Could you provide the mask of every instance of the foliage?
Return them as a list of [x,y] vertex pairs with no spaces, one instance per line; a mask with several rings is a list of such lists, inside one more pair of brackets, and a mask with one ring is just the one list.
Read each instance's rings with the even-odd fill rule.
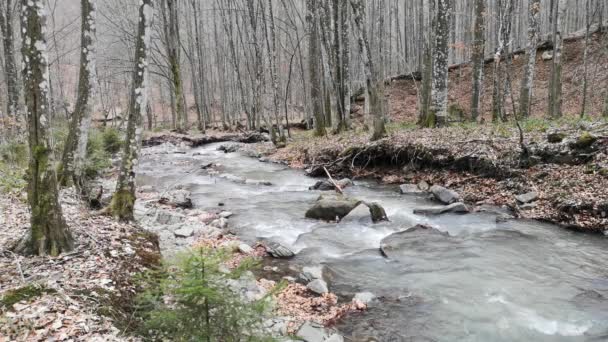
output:
[[119,132],[116,128],[106,127],[102,133],[103,143],[105,151],[111,154],[114,154],[119,152],[122,146],[122,140]]
[[22,190],[26,185],[24,177],[28,159],[28,149],[26,143],[10,142],[6,144],[0,145],[0,193],[16,191]]
[[148,338],[156,340],[168,339],[178,341],[224,341],[228,342],[245,341],[272,341],[261,333],[259,328],[268,309],[270,294],[259,300],[246,304],[241,297],[228,286],[229,282],[240,277],[255,264],[250,260],[246,260],[233,270],[226,270],[225,264],[230,256],[230,251],[202,248],[179,256],[177,263],[164,268],[160,271],[150,272],[144,275],[145,291],[138,298],[139,313],[143,321],[142,334]]
[[87,178],[92,179],[98,176],[104,170],[111,166],[111,155],[106,151],[105,144],[105,135],[98,130],[92,130],[89,134],[89,138],[87,146],[87,151],[84,169],[84,173]]

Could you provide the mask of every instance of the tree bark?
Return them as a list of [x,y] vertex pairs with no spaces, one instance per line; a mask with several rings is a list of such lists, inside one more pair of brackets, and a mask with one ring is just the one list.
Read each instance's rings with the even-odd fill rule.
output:
[[178,0],[165,0],[163,10],[167,12],[163,14],[166,38],[168,66],[171,74],[172,85],[171,89],[173,93],[175,103],[176,129],[181,132],[187,131],[188,127],[188,123],[187,110],[184,98],[184,92],[182,75],[181,70],[180,51],[180,35],[178,11]]
[[134,61],[135,61],[129,105],[128,122],[125,142],[123,148],[122,161],[116,188],[111,205],[111,210],[114,216],[124,221],[133,220],[133,212],[135,201],[135,168],[137,164],[142,132],[142,119],[145,114],[148,98],[148,56],[152,31],[153,9],[153,0],[141,0],[139,11],[139,19]]
[[539,39],[539,29],[540,31],[539,17],[541,6],[541,0],[530,0],[528,14],[528,30],[527,53],[528,60],[524,71],[524,75],[522,82],[519,104],[519,116],[524,119],[530,115],[531,103],[534,82],[536,61],[537,51],[537,47]]
[[550,79],[549,83],[548,116],[552,118],[558,118],[562,116],[562,83],[561,79],[562,75],[562,63],[563,27],[562,23],[566,8],[566,0],[553,0],[552,17],[552,25],[553,55]]
[[480,103],[483,86],[483,76],[485,57],[485,46],[486,42],[485,38],[486,30],[486,0],[476,0],[475,5],[474,43],[472,49],[473,71],[473,81],[471,101],[471,117],[472,121],[477,121],[480,114]]
[[60,184],[65,186],[71,179],[80,190],[84,189],[84,178],[83,171],[85,162],[88,139],[88,134],[91,122],[97,82],[96,77],[96,6],[95,0],[81,0],[81,45],[78,95],[75,110],[71,118],[69,133],[64,148],[62,160],[62,175],[60,175]]
[[450,0],[435,0],[437,5],[435,16],[435,42],[433,52],[433,74],[431,94],[431,106],[429,115],[435,118],[436,126],[441,127],[447,125],[448,80],[448,71],[449,63],[448,59],[449,53],[449,46],[450,24],[449,26],[451,8],[450,4]]
[[4,64],[4,75],[7,86],[7,109],[6,113],[8,117],[8,123],[6,123],[9,128],[9,132],[18,134],[20,117],[19,116],[19,99],[21,91],[21,87],[19,83],[17,66],[15,56],[13,25],[13,0],[6,0],[4,4],[0,4],[0,28],[3,38]]
[[46,48],[46,20],[44,8],[40,8],[36,5],[43,3],[21,0],[21,29],[23,41],[22,48],[22,53],[24,60],[23,74],[29,136],[30,157],[28,175],[28,199],[31,210],[31,228],[27,246],[28,251],[40,255],[49,255],[56,256],[73,248],[73,239],[64,219],[59,201],[59,195],[55,165],[50,138],[49,82],[48,56]]
[[307,14],[306,19],[308,23],[309,33],[309,61],[310,85],[311,101],[312,99],[314,122],[314,132],[315,136],[323,136],[326,134],[325,127],[325,120],[322,102],[323,101],[321,91],[322,88],[319,62],[321,60],[320,55],[320,44],[318,28],[318,0],[307,0]]

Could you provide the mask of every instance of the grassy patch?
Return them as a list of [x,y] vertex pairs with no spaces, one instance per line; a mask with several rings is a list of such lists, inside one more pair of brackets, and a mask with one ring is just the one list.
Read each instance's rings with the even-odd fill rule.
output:
[[19,143],[11,142],[11,143],[0,145],[0,193],[5,193],[23,190],[26,185],[25,177],[25,173],[29,156],[27,144]]
[[0,308],[5,309],[11,309],[13,305],[22,301],[29,301],[36,298],[49,293],[53,293],[56,291],[44,287],[39,285],[33,284],[34,285],[29,285],[19,288],[7,291],[0,299]]

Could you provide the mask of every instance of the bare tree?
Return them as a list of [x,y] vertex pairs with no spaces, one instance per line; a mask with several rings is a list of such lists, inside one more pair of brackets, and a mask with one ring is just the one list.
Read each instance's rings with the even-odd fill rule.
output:
[[483,76],[485,56],[485,48],[486,42],[485,38],[486,32],[486,0],[476,0],[475,5],[474,43],[472,49],[473,73],[473,81],[471,101],[471,117],[473,121],[477,121],[479,116],[481,98],[481,94],[483,86]]
[[30,158],[28,174],[28,198],[31,210],[31,227],[30,236],[26,245],[29,252],[41,255],[51,255],[56,256],[73,248],[73,239],[63,218],[61,207],[59,203],[59,194],[53,154],[49,136],[50,115],[49,106],[49,76],[47,46],[45,37],[46,27],[45,8],[37,6],[43,3],[21,0],[21,20],[23,67],[24,89],[29,136]]
[[326,134],[325,129],[325,119],[323,111],[321,89],[321,79],[319,62],[320,60],[320,45],[318,23],[318,0],[307,0],[307,19],[309,30],[309,65],[311,97],[313,108],[313,113],[315,121],[314,126],[316,136],[323,136]]
[[171,87],[173,98],[175,102],[174,108],[176,120],[176,129],[181,132],[185,132],[188,128],[188,122],[187,111],[184,94],[183,81],[181,69],[180,50],[181,52],[178,6],[178,0],[164,0],[162,8],[163,25],[165,34],[167,53],[167,59],[172,81]]
[[20,120],[18,112],[19,104],[19,97],[21,92],[15,55],[13,25],[14,20],[13,11],[13,0],[0,1],[0,30],[2,34],[4,57],[4,75],[7,86],[6,88],[7,94],[7,109],[6,113],[10,122],[9,127],[14,125],[14,128],[19,129],[18,121]]
[[123,146],[122,159],[116,190],[113,196],[111,207],[112,214],[122,220],[132,220],[135,201],[135,167],[138,163],[139,150],[143,128],[142,119],[146,112],[148,97],[148,55],[149,55],[153,16],[153,0],[142,0],[140,4],[138,30],[136,38],[137,42],[135,48],[135,63],[133,73],[132,88],[130,96],[127,129],[125,142]]
[[552,17],[551,15],[552,25],[553,56],[549,86],[548,112],[549,117],[557,118],[562,116],[562,64],[563,26],[562,22],[566,11],[566,0],[553,0]]
[[73,180],[74,184],[82,190],[84,185],[84,181],[83,172],[88,141],[88,136],[93,108],[93,102],[96,96],[96,88],[97,84],[96,73],[96,4],[95,0],[81,0],[81,41],[80,64],[78,92],[77,100],[75,110],[71,118],[69,133],[64,148],[62,160],[62,165],[63,171],[60,177],[60,183],[65,186],[69,180]]
[[527,61],[524,72],[524,76],[522,80],[521,92],[519,102],[519,116],[523,118],[528,117],[530,114],[531,100],[533,88],[535,72],[537,49],[539,38],[539,31],[540,27],[539,20],[539,16],[541,8],[541,0],[531,0],[529,4],[528,13],[528,24]]
[[433,74],[431,96],[431,105],[429,115],[435,119],[436,126],[440,127],[447,124],[448,81],[448,66],[449,47],[448,45],[450,33],[450,17],[451,5],[450,0],[434,0],[436,3],[435,24],[434,33],[435,39],[433,53]]

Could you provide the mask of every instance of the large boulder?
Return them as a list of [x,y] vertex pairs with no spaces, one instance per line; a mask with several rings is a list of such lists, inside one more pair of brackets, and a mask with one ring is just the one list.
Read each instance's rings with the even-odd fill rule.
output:
[[342,196],[336,196],[332,197],[326,196],[321,196],[310,209],[306,212],[305,216],[306,218],[323,220],[328,221],[340,220],[348,214],[361,203],[361,201]]
[[372,202],[370,203],[365,203],[369,209],[369,210],[371,217],[373,223],[377,223],[383,221],[388,221],[388,217],[384,209],[381,205],[376,202]]
[[458,193],[454,191],[438,185],[433,185],[430,189],[430,191],[434,196],[436,199],[445,204],[451,204],[460,200],[460,197]]
[[370,213],[369,207],[365,203],[361,203],[343,218],[340,221],[341,224],[355,223],[356,224],[369,224],[373,223]]
[[463,202],[457,202],[443,207],[433,208],[420,208],[414,210],[414,214],[423,215],[439,215],[447,213],[458,213],[462,214],[471,212],[470,210]]
[[380,252],[387,258],[399,257],[400,253],[417,253],[417,251],[423,253],[427,251],[428,246],[441,245],[445,243],[446,239],[449,239],[449,234],[445,232],[442,232],[432,227],[425,225],[417,225],[406,230],[389,235],[381,241],[380,248]]
[[179,189],[170,191],[158,201],[163,204],[185,209],[189,209],[193,208],[193,204],[191,198],[191,194],[188,190]]

